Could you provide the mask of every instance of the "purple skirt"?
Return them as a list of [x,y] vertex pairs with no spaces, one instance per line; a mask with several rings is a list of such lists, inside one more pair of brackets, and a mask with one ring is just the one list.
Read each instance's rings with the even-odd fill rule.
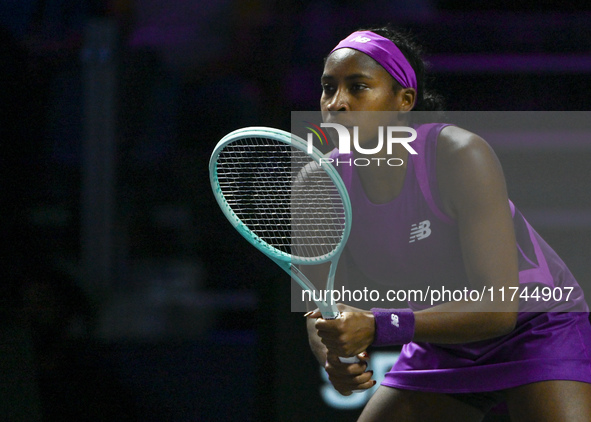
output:
[[591,383],[591,326],[588,312],[576,313],[519,313],[516,329],[508,335],[489,340],[457,345],[446,345],[427,343],[411,343],[404,346],[398,360],[385,376],[382,385],[404,389],[429,392],[450,393],[484,392],[501,390],[535,382],[553,380],[569,380]]

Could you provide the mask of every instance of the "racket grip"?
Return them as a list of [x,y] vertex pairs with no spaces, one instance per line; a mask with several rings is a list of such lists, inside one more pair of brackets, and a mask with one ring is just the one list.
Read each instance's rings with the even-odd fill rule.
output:
[[342,363],[353,364],[351,363],[356,363],[360,361],[356,356],[352,356],[354,357],[339,357],[339,359]]

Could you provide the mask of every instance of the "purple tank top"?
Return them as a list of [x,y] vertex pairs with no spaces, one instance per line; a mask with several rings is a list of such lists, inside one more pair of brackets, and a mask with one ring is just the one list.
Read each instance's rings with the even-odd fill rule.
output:
[[[385,204],[374,204],[367,198],[354,165],[349,165],[351,156],[339,155],[336,149],[330,156],[339,160],[337,167],[349,192],[353,210],[352,228],[347,247],[352,264],[378,285],[402,289],[425,289],[444,286],[448,290],[470,287],[464,268],[457,225],[455,221],[441,211],[436,176],[436,151],[438,134],[448,124],[427,124],[416,127],[418,138],[411,144],[418,154],[409,156],[404,184],[400,194],[393,200]],[[568,301],[523,301],[520,310],[535,311],[588,311],[582,290],[564,263],[533,229],[511,202],[519,256],[520,284],[532,284],[554,288],[572,287]],[[408,303],[415,311],[428,306],[418,303]]]
[[[403,346],[399,357],[381,383],[387,386],[414,390],[447,393],[494,391],[534,382],[558,379],[591,382],[591,331],[587,306],[581,289],[565,264],[532,228],[511,202],[519,259],[519,279],[522,286],[545,286],[553,288],[573,287],[569,302],[542,303],[539,310],[529,302],[521,302],[516,328],[509,335],[471,343],[446,345],[412,342]],[[398,197],[390,203],[379,205],[370,202],[364,192],[354,166],[337,165],[350,194],[353,211],[352,231],[347,246],[346,260],[352,261],[357,269],[379,284],[393,288],[424,288],[444,284],[448,289],[468,287],[468,282],[463,265],[456,222],[441,211],[436,178],[436,151],[438,135],[445,124],[430,124],[417,127],[417,138],[412,145],[419,154],[410,156],[403,188]],[[427,306],[410,302],[411,308],[418,310]],[[336,150],[332,157],[347,161],[350,157],[339,156]],[[549,310],[553,312],[528,312]]]

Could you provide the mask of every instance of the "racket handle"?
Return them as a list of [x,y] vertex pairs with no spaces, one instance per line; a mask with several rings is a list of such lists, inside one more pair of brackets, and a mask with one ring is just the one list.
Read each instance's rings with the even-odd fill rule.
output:
[[352,356],[354,357],[339,357],[339,360],[343,363],[351,364],[356,363],[360,361],[356,356]]

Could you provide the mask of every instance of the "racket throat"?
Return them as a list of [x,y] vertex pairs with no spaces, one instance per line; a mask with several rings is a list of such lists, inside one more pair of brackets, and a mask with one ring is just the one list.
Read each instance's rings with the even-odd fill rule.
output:
[[[338,318],[340,314],[336,306],[332,300],[332,295],[325,291],[326,301],[315,300],[315,303],[318,307],[324,319],[334,319]],[[321,297],[318,290],[301,271],[297,266],[290,264],[290,273],[292,277],[302,288],[310,291],[313,295],[317,295],[317,297]]]

